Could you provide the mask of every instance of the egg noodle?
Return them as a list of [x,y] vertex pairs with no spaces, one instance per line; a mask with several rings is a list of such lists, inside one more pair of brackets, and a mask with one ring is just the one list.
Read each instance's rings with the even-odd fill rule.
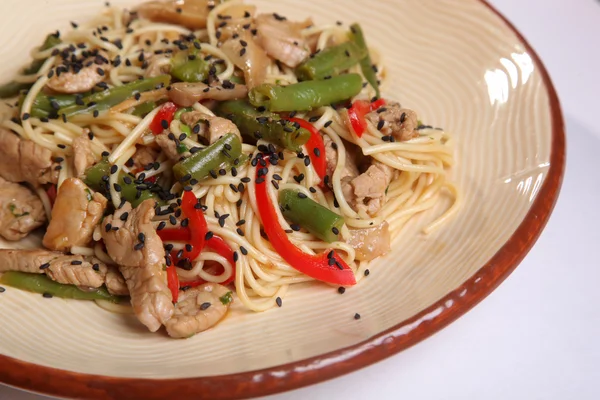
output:
[[[317,254],[330,249],[335,249],[353,271],[358,282],[369,267],[370,261],[356,261],[355,250],[347,241],[351,229],[374,227],[387,220],[392,239],[399,235],[403,227],[413,216],[433,208],[444,194],[452,198],[452,205],[433,222],[423,228],[424,234],[436,230],[453,216],[460,205],[460,192],[448,179],[447,171],[453,164],[453,140],[449,134],[439,129],[425,128],[418,130],[418,137],[406,141],[388,142],[382,140],[383,134],[368,120],[365,134],[359,137],[348,127],[346,109],[328,106],[296,114],[296,118],[311,119],[313,126],[337,145],[337,166],[330,180],[333,190],[319,185],[321,181],[314,168],[293,152],[283,149],[284,158],[276,166],[270,166],[265,181],[271,182],[275,173],[280,176],[279,189],[294,189],[344,217],[345,223],[338,241],[328,243],[303,230],[293,230],[277,208],[278,220],[294,244],[307,254]],[[205,214],[209,230],[223,239],[239,256],[235,266],[218,253],[206,249],[193,262],[190,271],[178,267],[177,272],[182,281],[204,280],[208,282],[224,282],[235,272],[235,291],[239,300],[250,310],[263,311],[275,306],[279,298],[283,298],[291,285],[314,280],[290,266],[273,248],[263,232],[256,201],[256,167],[247,162],[238,166],[236,176],[229,174],[201,181],[193,186],[193,192],[206,208]],[[178,48],[172,41],[183,35],[194,35],[201,43],[200,55],[225,60],[218,75],[220,81],[230,79],[236,70],[234,64],[221,49],[217,35],[220,18],[235,7],[244,7],[240,1],[226,1],[209,11],[206,29],[193,31],[179,25],[136,19],[126,26],[122,9],[110,7],[93,21],[61,35],[61,43],[52,48],[32,51],[32,58],[45,61],[36,75],[17,75],[14,80],[24,83],[34,83],[20,104],[19,115],[30,114],[36,96],[42,92],[48,81],[51,70],[61,62],[55,51],[71,46],[101,49],[109,60],[121,59],[121,63],[112,67],[104,80],[110,87],[120,86],[144,76],[146,61],[155,54]],[[127,164],[140,146],[156,146],[149,126],[160,109],[160,105],[143,117],[134,116],[129,110],[149,99],[143,96],[138,100],[131,99],[127,104],[96,115],[82,114],[65,119],[9,119],[15,112],[14,100],[1,122],[2,126],[52,151],[54,156],[62,158],[58,186],[75,174],[71,165],[73,139],[91,132],[91,149],[97,161],[105,151],[109,153],[108,161],[126,173],[135,172]],[[355,210],[344,197],[341,178],[346,160],[346,143],[352,143],[362,148],[362,153],[400,172],[387,189],[385,203],[373,217],[362,210]],[[303,37],[316,39],[317,51],[346,40],[348,28],[337,24],[320,26],[310,26],[302,30]],[[182,185],[173,179],[172,162],[162,151],[157,158],[158,168],[144,171],[146,178],[156,176],[172,185],[170,193],[181,193]],[[285,86],[299,81],[293,69],[272,61],[267,70],[266,82]],[[114,264],[99,242],[101,236],[97,230],[91,247],[74,247],[71,253],[95,256],[106,263]],[[113,172],[110,176],[110,199],[117,208],[121,202],[121,194],[113,188],[120,174]],[[269,144],[259,139],[257,144],[243,144],[242,151],[252,159],[259,153],[258,146]],[[378,52],[370,50],[380,79],[384,81],[385,67]],[[354,99],[371,99],[376,93],[370,85],[366,85]],[[207,147],[193,134],[182,142],[189,147]],[[51,205],[45,190],[37,189],[49,219]],[[182,133],[180,121],[174,119],[168,128],[177,138]],[[209,115],[215,115],[207,106],[197,102],[193,108]],[[268,194],[276,205],[278,189],[268,184]],[[222,273],[214,275],[206,268],[220,264]],[[115,311],[124,311],[111,303],[102,302],[102,306]],[[156,215],[155,227],[169,215]],[[348,71],[362,75],[360,66],[356,65]],[[186,243],[173,242],[175,250],[183,248]],[[247,178],[251,178],[242,191],[237,189]],[[79,55],[85,50],[76,49],[72,54]],[[228,215],[223,225],[220,216]]]

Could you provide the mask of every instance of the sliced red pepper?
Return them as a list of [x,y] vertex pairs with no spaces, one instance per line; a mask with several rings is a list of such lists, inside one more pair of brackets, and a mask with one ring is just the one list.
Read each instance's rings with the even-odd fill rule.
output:
[[289,121],[296,123],[301,127],[307,130],[311,133],[311,136],[307,142],[306,146],[311,163],[321,180],[321,185],[323,185],[326,172],[326,164],[325,149],[323,139],[321,135],[311,123],[305,120],[298,118],[288,118]]
[[190,232],[190,243],[192,246],[192,250],[188,252],[185,248],[180,259],[188,259],[192,261],[197,258],[204,247],[205,243],[205,236],[208,230],[208,227],[202,210],[195,208],[198,203],[195,195],[190,191],[185,191],[182,198],[181,208],[185,216],[188,220],[188,225]]
[[173,102],[166,102],[157,113],[154,118],[151,122],[149,127],[153,134],[157,135],[162,133],[165,129],[162,122],[163,120],[170,124],[174,118],[174,115],[178,108]]
[[179,286],[179,280],[176,269],[175,265],[171,265],[166,268],[167,276],[167,283],[172,295],[172,300],[175,304],[178,300]]
[[270,242],[279,255],[295,269],[315,279],[328,283],[345,286],[350,286],[356,284],[354,273],[346,263],[334,253],[331,257],[334,261],[333,265],[329,265],[329,250],[319,255],[312,255],[305,253],[291,242],[282,226],[279,223],[276,210],[268,194],[267,184],[263,178],[258,175],[259,168],[257,168],[255,191],[258,210],[261,218],[264,230]]
[[57,186],[53,184],[51,184],[49,188],[46,190],[51,206],[53,206],[57,196]]
[[358,137],[362,137],[363,134],[367,127],[365,116],[368,113],[376,110],[386,104],[384,99],[379,99],[375,101],[370,103],[363,100],[359,100],[355,101],[350,109],[348,109],[348,117],[352,127],[355,133]]

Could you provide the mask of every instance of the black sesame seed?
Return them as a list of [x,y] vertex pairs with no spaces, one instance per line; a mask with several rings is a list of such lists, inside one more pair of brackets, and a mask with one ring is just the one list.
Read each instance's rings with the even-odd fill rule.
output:
[[172,225],[176,225],[177,223],[177,219],[172,215],[169,216],[169,221]]
[[236,252],[238,251],[234,251],[233,254],[233,260],[235,264],[238,261],[239,257],[238,253]]
[[244,183],[248,183],[251,182],[251,178],[247,177],[245,177],[239,180]]
[[52,298],[53,296],[52,294],[45,292],[44,292],[42,296],[45,298]]
[[222,169],[219,170],[219,175],[223,176],[226,175],[227,171],[226,170],[222,168]]
[[41,265],[40,265],[39,269],[42,270],[46,269],[50,267],[50,263],[45,263]]
[[331,230],[335,235],[339,235],[339,229],[336,227],[332,227]]
[[327,121],[324,125],[325,128],[329,127],[331,125],[333,121],[329,120],[330,121]]
[[111,230],[112,226],[109,222],[108,224],[106,224],[105,228],[105,232],[109,232]]
[[312,193],[316,193],[317,191],[315,188],[311,186],[310,188],[309,186],[309,191]]
[[241,246],[240,247],[240,251],[243,255],[247,255],[248,253],[247,249],[245,247]]
[[313,151],[316,157],[320,157],[321,154],[319,149],[318,148],[314,148]]
[[279,297],[276,298],[276,303],[278,307],[282,307],[282,299]]
[[264,183],[265,179],[264,181],[264,178],[260,177],[256,179],[255,182],[256,184],[260,184]]
[[183,227],[187,227],[189,224],[189,219],[187,218],[183,219],[181,222],[181,226]]
[[140,242],[138,243],[134,246],[134,250],[138,251],[144,248],[144,243]]
[[384,120],[380,120],[377,125],[377,129],[380,130],[384,127],[385,123],[385,121]]
[[329,266],[333,266],[336,262],[337,261],[333,258],[329,258],[328,260],[328,264]]
[[[94,110],[93,113],[93,117],[96,118],[99,116],[99,112],[98,110]],[[65,115],[64,113],[63,115]]]
[[298,197],[302,199],[306,199],[307,197],[307,195],[301,192],[298,192]]
[[26,120],[29,119],[30,115],[29,113],[24,113],[22,116],[22,120]]
[[205,302],[201,304],[200,309],[201,310],[203,311],[207,309],[211,306],[211,303],[209,302]]
[[93,264],[92,269],[95,271],[99,271],[100,269],[100,265],[98,264]]
[[167,121],[163,119],[162,121],[161,119],[161,125],[163,129],[168,129],[169,125],[168,121]]
[[62,144],[58,144],[57,147],[63,149],[67,148],[66,147],[66,145]]
[[71,265],[81,265],[82,263],[82,261],[80,260],[73,260],[71,263]]
[[185,247],[185,248],[187,252],[191,252],[193,248],[194,247],[190,244],[186,244]]
[[113,187],[116,192],[121,192],[122,189],[120,185],[116,183],[115,184],[114,182]]
[[239,53],[240,57],[245,55],[246,51],[246,49],[244,46],[240,51]]
[[140,242],[145,242],[145,234],[141,232],[140,232],[137,237]]
[[346,290],[344,287],[339,287],[338,289],[338,293],[340,294],[344,294]]
[[364,272],[364,276],[369,276],[370,272],[369,269],[366,269]]
[[355,320],[359,320],[361,317],[359,313],[355,313],[354,318]]
[[304,164],[305,166],[309,166],[310,164],[310,159],[307,155],[304,159]]
[[120,215],[119,219],[122,221],[126,221],[128,217],[128,212],[124,212],[124,213]]
[[285,232],[289,234],[293,233],[293,230],[289,229],[286,229]]
[[166,224],[166,222],[165,221],[161,221],[157,227],[157,230],[161,230],[165,228]]
[[116,165],[112,165],[110,169],[110,173],[113,174],[115,174],[117,172],[118,168],[118,166]]
[[208,231],[205,235],[205,240],[210,240],[214,235],[212,231]]
[[300,225],[296,224],[291,224],[290,227],[293,231],[299,231],[301,229]]

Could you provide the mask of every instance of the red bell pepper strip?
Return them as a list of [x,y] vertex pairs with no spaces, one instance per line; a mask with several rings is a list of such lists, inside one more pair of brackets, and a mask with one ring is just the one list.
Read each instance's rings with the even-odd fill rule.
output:
[[179,280],[176,269],[175,265],[171,264],[173,265],[168,266],[166,270],[167,274],[167,283],[172,295],[172,300],[175,304],[178,300],[179,286]]
[[57,185],[53,184],[51,184],[49,188],[46,190],[51,206],[53,206],[57,196]]
[[371,103],[363,100],[359,100],[355,101],[350,109],[348,109],[348,117],[352,127],[354,131],[358,137],[362,137],[363,134],[367,127],[365,116],[368,113],[376,110],[386,104],[384,99],[379,99]]
[[312,255],[305,253],[291,242],[282,226],[279,224],[276,210],[268,194],[267,184],[263,178],[258,175],[259,168],[257,168],[255,191],[256,195],[256,201],[264,230],[270,242],[279,255],[295,269],[315,279],[328,283],[345,286],[350,286],[356,284],[354,273],[346,263],[334,253],[332,255],[333,265],[329,265],[329,252],[327,251],[319,255]]
[[162,122],[163,120],[170,124],[174,118],[175,113],[179,108],[172,102],[166,102],[157,113],[151,122],[149,127],[153,134],[157,135],[162,133],[165,129]]
[[196,209],[197,200],[194,194],[190,190],[183,193],[181,208],[185,216],[189,222],[188,224],[190,232],[190,243],[192,246],[192,250],[188,252],[185,248],[180,259],[184,259],[186,258],[192,261],[197,258],[204,247],[205,243],[205,236],[208,230],[208,228],[202,209]]
[[305,120],[298,118],[288,118],[289,121],[296,123],[301,127],[309,131],[312,134],[306,144],[305,144],[312,164],[314,168],[321,180],[321,184],[324,184],[324,180],[326,173],[326,164],[325,149],[323,139],[321,135],[311,123]]

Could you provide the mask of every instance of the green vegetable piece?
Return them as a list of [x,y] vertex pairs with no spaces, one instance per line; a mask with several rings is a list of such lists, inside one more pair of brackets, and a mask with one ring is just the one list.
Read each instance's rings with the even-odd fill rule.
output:
[[177,110],[174,115],[174,119],[179,120],[181,119],[182,114],[187,113],[185,112],[190,112],[194,110],[193,107],[185,107]]
[[[21,90],[29,89],[34,83],[23,83],[12,81],[0,86],[0,98],[9,98],[18,95]],[[36,74],[40,69],[44,63],[45,59],[36,60],[38,59],[32,61],[28,67],[24,68],[22,74],[27,75]],[[41,52],[42,51],[53,47],[61,43],[60,38],[54,34],[49,34],[40,48]]]
[[231,303],[233,299],[232,298],[232,292],[230,291],[224,295],[220,297],[219,298],[219,299],[223,305],[227,305]]
[[344,74],[327,80],[311,81],[302,82],[285,86],[278,86],[270,84],[262,84],[252,89],[249,93],[250,103],[257,107],[263,106],[269,110],[277,112],[288,111],[309,111],[315,108],[346,100],[358,94],[362,89],[362,80],[359,74]]
[[241,156],[241,142],[238,137],[232,133],[228,133],[209,146],[197,152],[191,156],[179,162],[172,167],[177,180],[181,180],[184,176],[189,175],[190,177],[199,181],[209,176],[211,170],[214,171],[224,167],[233,165],[235,160]]
[[350,38],[359,48],[362,51],[366,54],[360,61],[361,70],[365,78],[374,89],[376,93],[376,97],[380,99],[380,91],[377,76],[375,71],[368,51],[368,47],[365,40],[361,27],[358,23],[355,23],[350,26],[351,33],[350,34]]
[[209,75],[209,71],[211,67],[209,63],[200,58],[197,58],[173,67],[170,72],[171,76],[181,81],[186,82],[201,82],[207,79]]
[[169,75],[159,75],[159,76],[151,78],[137,80],[123,85],[114,87],[106,90],[88,95],[83,98],[84,105],[73,105],[62,108],[58,111],[59,115],[65,115],[68,117],[80,114],[89,113],[96,111],[104,111],[134,96],[135,93],[150,91],[169,84],[171,79]]
[[279,190],[279,204],[281,207],[285,218],[303,227],[320,239],[329,243],[338,240],[340,230],[344,224],[343,217],[335,213],[297,191],[289,189]]
[[[149,199],[153,199],[159,202],[159,196],[149,190],[141,190],[139,198],[137,186],[139,185],[134,182],[135,178],[121,171],[119,175],[118,183],[121,187],[121,196],[132,204],[132,207],[136,207],[145,200]],[[108,191],[107,184],[103,182],[102,177],[110,175],[111,164],[106,160],[102,160],[86,170],[86,176],[84,181],[88,186],[97,191],[107,194]],[[124,182],[126,177],[130,178],[129,183]]]
[[89,291],[80,290],[77,286],[58,283],[52,280],[43,274],[33,274],[15,271],[10,271],[4,273],[0,278],[0,283],[23,290],[35,293],[43,294],[47,293],[53,296],[62,298],[82,300],[107,300],[116,303],[120,301],[120,297],[111,295],[104,287],[93,289]]
[[143,118],[144,117],[158,106],[157,105],[154,101],[148,101],[138,105],[133,109],[132,114],[139,117]]
[[[76,96],[67,94],[56,94],[54,95],[38,94],[32,104],[30,115],[37,118],[50,117],[56,117],[58,110],[54,107],[68,107],[76,104]],[[19,106],[20,108],[25,97],[25,96],[21,96],[19,100]]]
[[220,103],[216,110],[217,115],[231,120],[239,128],[242,135],[255,139],[261,138],[280,146],[296,152],[300,151],[302,146],[310,139],[310,132],[288,121],[282,121],[281,117],[277,114],[269,112],[261,112],[243,100],[234,100]]
[[353,42],[349,41],[333,47],[327,48],[307,60],[296,68],[296,74],[300,80],[318,80],[323,79],[329,76],[335,76],[357,64],[365,57],[365,50],[360,48]]

